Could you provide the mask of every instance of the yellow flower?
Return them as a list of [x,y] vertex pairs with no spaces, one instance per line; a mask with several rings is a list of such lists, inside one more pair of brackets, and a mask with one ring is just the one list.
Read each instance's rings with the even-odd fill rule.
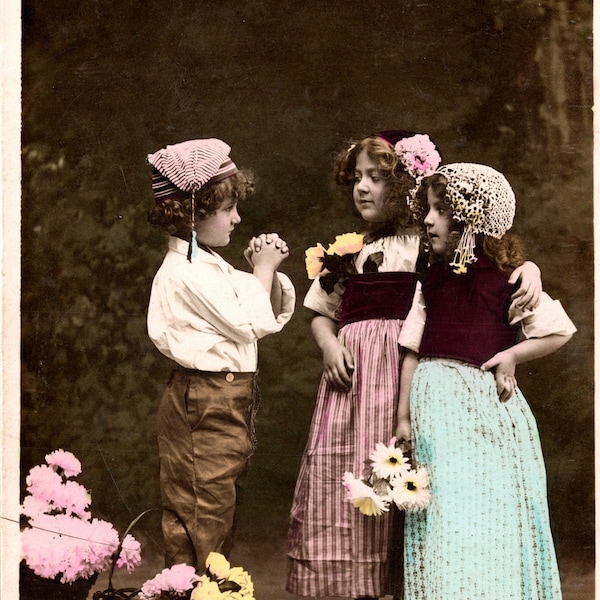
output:
[[381,496],[375,492],[373,488],[367,485],[361,480],[354,477],[351,472],[346,472],[342,478],[342,482],[347,491],[347,496],[354,506],[363,514],[369,516],[378,516],[389,510],[389,499],[387,495]]
[[254,587],[250,576],[242,567],[233,567],[230,572],[228,580],[239,585],[241,589],[238,591],[230,591],[227,597],[233,600],[249,599],[254,598]]
[[327,251],[327,254],[336,254],[341,256],[358,252],[363,248],[364,242],[364,236],[354,232],[352,233],[348,233],[336,236],[334,243],[330,245]]
[[222,554],[214,552],[210,552],[206,560],[206,567],[215,578],[220,579],[227,579],[231,566],[229,562]]
[[190,600],[219,600],[222,596],[217,583],[209,580],[204,575],[192,592]]
[[387,512],[389,509],[386,499],[376,494],[375,492],[371,491],[367,496],[352,499],[353,505],[363,514],[367,516],[380,516],[383,512]]
[[323,266],[322,258],[325,253],[325,249],[319,242],[317,246],[309,248],[305,252],[305,261],[307,273],[309,279],[315,279],[321,271]]

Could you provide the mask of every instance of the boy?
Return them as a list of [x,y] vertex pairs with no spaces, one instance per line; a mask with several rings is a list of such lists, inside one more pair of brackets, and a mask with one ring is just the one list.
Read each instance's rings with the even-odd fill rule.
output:
[[162,397],[158,413],[158,438],[161,494],[163,507],[162,523],[166,566],[185,562],[203,573],[207,554],[212,551],[229,555],[236,498],[235,485],[254,449],[254,419],[257,408],[257,340],[268,334],[278,332],[291,319],[296,295],[290,280],[276,270],[289,253],[288,245],[276,234],[263,234],[253,239],[244,254],[252,268],[253,274],[236,270],[212,249],[228,245],[233,228],[241,221],[236,206],[254,187],[250,171],[239,170],[229,157],[230,147],[219,139],[197,139],[169,146],[149,156],[155,205],[149,212],[149,221],[170,233],[168,252],[153,281],[148,313],[148,332],[157,349],[177,363]]

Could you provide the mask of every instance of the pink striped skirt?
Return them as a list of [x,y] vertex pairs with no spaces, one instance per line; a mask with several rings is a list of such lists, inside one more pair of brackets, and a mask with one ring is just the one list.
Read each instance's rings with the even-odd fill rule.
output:
[[293,502],[288,537],[288,554],[290,562],[287,591],[300,596],[343,597],[401,595],[402,574],[403,515],[395,509],[379,517],[364,517],[346,498],[346,491],[341,482],[345,470],[360,476],[371,451],[377,442],[389,442],[395,431],[399,378],[399,361],[398,338],[402,323],[399,319],[361,321],[347,325],[340,330],[339,339],[353,354],[356,366],[351,390],[346,393],[334,389],[322,378],[317,397],[307,445],[302,459]]

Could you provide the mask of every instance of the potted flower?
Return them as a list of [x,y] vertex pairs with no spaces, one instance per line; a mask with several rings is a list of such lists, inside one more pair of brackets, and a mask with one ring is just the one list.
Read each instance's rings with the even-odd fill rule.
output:
[[255,600],[253,583],[249,574],[240,567],[232,567],[227,559],[220,553],[210,552],[206,560],[206,572],[199,577],[196,573],[194,567],[183,564],[178,564],[164,570],[153,578],[143,583],[138,600]]
[[140,545],[130,533],[120,542],[118,533],[111,523],[92,517],[90,510],[91,496],[87,489],[73,479],[81,473],[81,463],[72,453],[57,449],[45,457],[45,463],[32,468],[26,478],[27,492],[21,509],[27,524],[21,532],[21,600],[37,598],[73,600],[86,597],[98,574],[110,568],[115,554],[120,547],[116,562],[118,567],[126,567],[130,572],[141,563]]

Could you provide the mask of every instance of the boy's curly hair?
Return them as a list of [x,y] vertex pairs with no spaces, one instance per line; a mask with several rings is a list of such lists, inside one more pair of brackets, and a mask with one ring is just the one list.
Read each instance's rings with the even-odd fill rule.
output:
[[381,177],[388,183],[387,195],[385,199],[386,217],[386,225],[393,226],[394,230],[397,226],[406,227],[412,225],[412,216],[408,205],[410,197],[410,190],[414,188],[416,184],[415,179],[407,173],[393,147],[384,140],[377,136],[370,136],[355,143],[349,150],[345,150],[338,155],[334,162],[334,177],[342,196],[350,202],[353,210],[356,214],[353,198],[356,162],[358,155],[364,150],[377,166]]
[[[500,239],[483,234],[476,234],[476,243],[487,257],[500,269],[506,272],[510,272],[521,265],[527,260],[525,244],[521,237],[513,233],[507,233]],[[416,193],[412,208],[414,218],[423,242],[427,244],[427,234],[424,222],[429,209],[427,196],[430,188],[432,189],[434,196],[447,204],[451,204],[446,192],[446,177],[441,174],[433,174],[423,179]],[[451,242],[444,256],[431,256],[429,261],[448,264],[453,260],[456,247],[460,239],[464,226],[463,222],[454,221],[451,238]]]
[[[195,196],[195,220],[200,221],[215,213],[225,200],[233,199],[242,200],[254,190],[255,177],[252,171],[247,169],[241,169],[233,175],[224,180],[200,189]],[[179,233],[188,233],[191,225],[191,195],[181,190],[159,200],[148,212],[148,222],[159,227],[172,235]]]

